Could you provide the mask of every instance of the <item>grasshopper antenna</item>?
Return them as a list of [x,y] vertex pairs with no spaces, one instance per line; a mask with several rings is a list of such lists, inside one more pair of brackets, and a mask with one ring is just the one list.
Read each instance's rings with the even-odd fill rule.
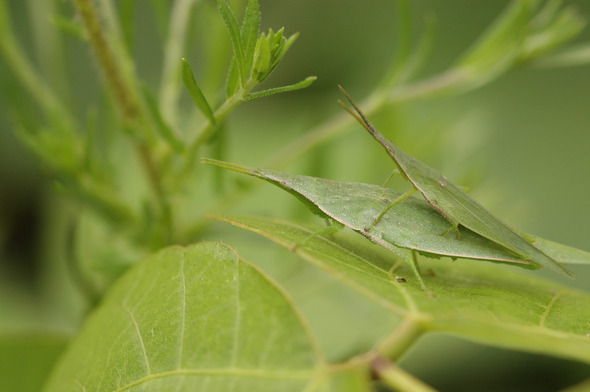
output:
[[338,87],[345,96],[354,109],[354,111],[347,106],[342,100],[336,101],[350,114],[368,131],[373,135],[379,134],[376,130],[359,107],[353,100],[351,97],[341,85],[338,85]]

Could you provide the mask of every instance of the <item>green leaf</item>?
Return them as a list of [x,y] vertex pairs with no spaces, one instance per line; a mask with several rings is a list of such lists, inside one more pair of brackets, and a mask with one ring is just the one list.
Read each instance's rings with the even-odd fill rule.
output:
[[268,72],[270,66],[271,58],[271,51],[269,43],[269,40],[265,34],[261,34],[258,40],[255,51],[254,62],[252,72],[253,76],[259,81],[263,81]]
[[590,45],[586,44],[582,44],[577,46],[569,48],[554,54],[543,57],[534,63],[537,66],[551,68],[558,68],[584,65],[590,63]]
[[257,42],[261,18],[260,8],[258,0],[249,0],[247,4],[241,30],[241,38],[244,51],[244,58],[246,71],[250,71],[252,68],[255,50]]
[[559,10],[560,1],[549,1],[544,8],[548,9],[544,14],[547,20],[543,20],[539,23],[538,32],[527,37],[521,59],[525,61],[531,58],[537,58],[570,40],[581,32],[586,24],[584,19],[578,13],[570,8]]
[[234,57],[236,62],[242,84],[246,82],[248,70],[246,68],[244,49],[242,43],[240,28],[234,15],[225,0],[217,0],[218,9],[221,14],[229,33],[234,53]]
[[[412,341],[425,333],[445,333],[489,345],[571,358],[590,364],[590,345],[588,320],[590,320],[590,294],[564,286],[554,282],[498,265],[423,259],[420,263],[433,273],[423,276],[433,297],[426,295],[405,265],[394,271],[396,275],[404,277],[407,282],[403,283],[395,278],[390,270],[397,260],[379,252],[380,248],[366,242],[362,245],[340,237],[335,241],[320,237],[308,238],[312,231],[290,223],[259,217],[232,216],[217,218],[238,227],[257,233],[288,249],[295,243],[301,244],[295,251],[303,258],[331,274],[338,280],[400,317],[399,330],[409,329]],[[392,339],[391,346],[381,348],[396,358],[404,343],[399,339]]]
[[125,390],[228,391],[233,389],[243,391],[301,391],[317,377],[318,353],[302,319],[284,292],[254,267],[238,257],[232,249],[220,243],[200,243],[186,248],[176,247],[165,249],[136,265],[114,284],[99,307],[91,314],[52,374],[44,391],[120,391]]
[[272,57],[273,61],[269,70],[268,75],[272,72],[281,60],[282,60],[286,53],[293,44],[298,37],[298,33],[292,35],[287,39],[283,38],[283,27],[277,33],[275,37],[280,37],[280,44],[277,42],[274,47],[279,47],[276,49],[271,47]]
[[211,108],[209,104],[195,80],[194,75],[190,66],[188,62],[183,58],[182,61],[182,78],[183,82],[190,94],[193,100],[197,106],[214,126],[216,122],[215,117]]
[[529,21],[532,14],[532,2],[528,0],[514,1],[493,24],[463,56],[457,64],[458,69],[469,74],[473,79],[471,83],[483,83],[501,73],[514,64],[518,58],[526,36]]
[[297,83],[291,85],[274,88],[269,89],[257,92],[250,93],[244,100],[247,101],[263,97],[269,96],[274,94],[286,92],[293,91],[305,88],[312,84],[318,77],[311,76]]

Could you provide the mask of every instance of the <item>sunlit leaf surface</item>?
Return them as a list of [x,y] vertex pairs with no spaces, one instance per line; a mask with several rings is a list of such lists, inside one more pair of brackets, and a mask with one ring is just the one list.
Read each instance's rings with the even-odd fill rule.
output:
[[317,377],[318,353],[302,320],[283,292],[254,267],[239,258],[233,250],[220,243],[201,243],[186,248],[176,247],[168,248],[141,262],[119,280],[108,293],[100,306],[95,310],[54,371],[45,391],[232,391],[301,391]]
[[[420,260],[424,271],[432,270],[423,277],[432,297],[421,290],[418,282],[404,265],[391,274],[390,269],[398,260],[392,255],[391,260],[384,259],[375,252],[375,247],[368,242],[348,247],[344,239],[337,243],[323,237],[314,237],[296,248],[296,252],[309,261],[331,273],[341,281],[399,316],[400,322],[412,320],[421,331],[446,333],[491,345],[561,356],[590,362],[590,294],[565,287],[557,283],[499,265],[477,263],[472,261]],[[262,235],[287,248],[309,236],[311,231],[290,223],[265,218],[240,216],[219,218],[239,227]],[[399,281],[402,276],[407,282]]]

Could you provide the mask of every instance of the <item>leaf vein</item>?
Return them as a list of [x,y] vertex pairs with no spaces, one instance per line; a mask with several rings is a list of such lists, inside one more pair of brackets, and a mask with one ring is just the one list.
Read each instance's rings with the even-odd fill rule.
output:
[[233,338],[233,345],[232,350],[231,365],[234,366],[236,365],[238,354],[238,344],[241,314],[240,291],[240,275],[239,277],[240,269],[240,261],[236,258],[235,295],[235,318]]
[[140,329],[136,319],[135,318],[133,314],[129,309],[128,307],[124,305],[124,309],[128,314],[134,326],[137,335],[139,340],[143,355],[145,361],[146,369],[148,374],[151,374],[151,372],[149,360],[146,349]]
[[557,292],[555,294],[548,304],[542,316],[541,315],[540,324],[539,322],[540,327],[545,327],[545,324],[547,317],[558,298],[561,296],[561,293]]
[[181,316],[179,344],[178,363],[178,368],[181,368],[183,354],[184,340],[185,329],[186,319],[186,278],[184,269],[185,265],[185,253],[184,250],[181,254],[180,266],[181,288]]
[[179,376],[227,376],[251,378],[256,378],[274,380],[286,379],[291,380],[303,380],[308,379],[316,373],[313,369],[305,370],[298,370],[276,371],[264,369],[241,369],[237,368],[217,369],[180,369],[152,374],[145,376],[117,389],[112,392],[119,392],[127,390],[144,383],[161,378]]
[[84,386],[78,379],[75,378],[71,380],[73,382],[84,392],[88,391],[87,390]]

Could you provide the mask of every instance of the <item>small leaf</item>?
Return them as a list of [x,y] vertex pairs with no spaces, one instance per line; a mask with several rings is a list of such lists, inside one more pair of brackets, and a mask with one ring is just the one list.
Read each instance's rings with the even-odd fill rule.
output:
[[284,27],[280,28],[276,33],[271,29],[269,29],[269,42],[271,46],[271,51],[276,52],[280,47],[283,43]]
[[[273,56],[273,61],[270,68],[268,73],[270,74],[278,64],[282,60],[286,53],[298,37],[298,33],[291,35],[288,39],[282,39],[282,43],[279,47],[278,53],[272,50]],[[283,29],[281,29],[278,34],[280,33],[282,38],[282,33]]]
[[244,51],[245,70],[249,72],[252,68],[254,56],[260,25],[261,17],[260,8],[258,0],[249,0],[247,4],[241,30],[241,38]]
[[290,85],[281,87],[273,88],[257,92],[251,93],[244,100],[247,101],[267,96],[279,93],[298,90],[307,87],[313,83],[318,77],[311,76],[297,83]]
[[569,48],[554,54],[544,56],[535,62],[534,65],[542,67],[553,68],[557,68],[586,65],[590,63],[590,45],[586,44],[581,45]]
[[239,258],[233,250],[221,243],[200,243],[186,248],[176,247],[168,248],[137,264],[112,286],[99,307],[95,309],[54,370],[46,386],[45,392],[138,390],[181,391],[302,391],[315,379],[318,362],[318,352],[301,317],[286,294],[252,265]]
[[218,11],[220,12],[228,30],[232,44],[234,53],[234,57],[238,68],[240,79],[242,84],[246,82],[248,69],[246,69],[244,49],[242,45],[241,32],[237,20],[225,0],[217,0]]
[[268,72],[270,66],[271,56],[271,52],[268,40],[266,35],[262,34],[259,38],[256,46],[255,53],[252,75],[254,77],[259,81],[264,80]]
[[527,37],[521,58],[524,61],[531,59],[537,58],[570,40],[583,30],[585,22],[581,16],[572,9],[565,9],[560,12],[552,16],[553,18],[549,24],[541,28],[539,32]]
[[528,22],[532,12],[531,1],[514,1],[504,12],[487,30],[464,55],[462,59],[459,63],[461,67],[468,68],[476,74],[481,74],[492,72],[493,68],[503,69],[514,62],[520,48],[524,41],[527,30]]
[[190,94],[193,100],[197,106],[214,126],[216,123],[215,117],[211,108],[209,104],[203,94],[201,90],[198,86],[195,79],[191,68],[188,62],[183,58],[182,61],[182,78],[183,82]]

